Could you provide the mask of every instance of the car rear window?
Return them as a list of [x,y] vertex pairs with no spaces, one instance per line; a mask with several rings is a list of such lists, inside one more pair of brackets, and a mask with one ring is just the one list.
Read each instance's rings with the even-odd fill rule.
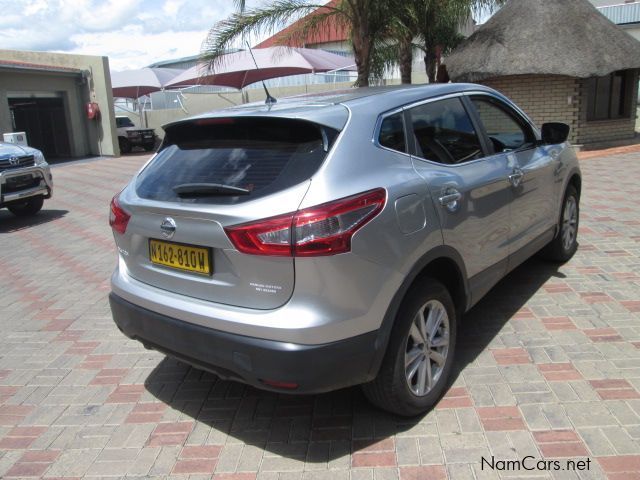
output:
[[[235,204],[255,199],[290,187],[310,178],[320,167],[339,131],[306,121],[274,118],[212,118],[196,120],[167,127],[163,145],[159,153],[139,175],[136,184],[137,194],[142,198],[162,201],[196,203]],[[215,194],[189,197],[180,196],[174,191],[175,187],[187,184],[210,184],[249,190],[247,195]]]

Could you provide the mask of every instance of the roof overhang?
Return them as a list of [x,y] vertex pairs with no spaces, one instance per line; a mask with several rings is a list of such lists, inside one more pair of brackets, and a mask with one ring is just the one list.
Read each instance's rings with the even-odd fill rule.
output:
[[11,71],[15,72],[17,71],[33,73],[41,73],[48,74],[52,73],[70,76],[81,76],[84,72],[80,69],[60,66],[36,64],[24,62],[5,60],[0,60],[0,70],[5,71]]

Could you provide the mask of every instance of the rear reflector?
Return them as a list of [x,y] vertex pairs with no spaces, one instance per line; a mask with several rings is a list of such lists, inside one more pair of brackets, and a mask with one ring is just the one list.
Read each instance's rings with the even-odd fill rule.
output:
[[237,250],[248,254],[274,256],[318,256],[333,255],[350,251],[351,239],[355,232],[375,217],[384,207],[386,199],[386,191],[380,188],[332,202],[298,211],[298,212],[225,228],[227,234]]
[[114,231],[120,234],[124,234],[126,230],[130,216],[131,215],[122,208],[119,203],[118,198],[120,194],[117,194],[112,200],[110,206],[109,224]]

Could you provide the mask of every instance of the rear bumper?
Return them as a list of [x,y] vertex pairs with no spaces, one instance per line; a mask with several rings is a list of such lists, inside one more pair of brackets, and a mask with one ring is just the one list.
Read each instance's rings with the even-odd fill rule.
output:
[[[109,298],[114,321],[125,335],[141,342],[146,346],[170,355],[197,367],[213,372],[223,378],[239,381],[263,389],[300,394],[321,393],[373,380],[370,371],[376,351],[377,331],[339,341],[320,345],[306,345],[249,337],[216,330],[175,319],[137,306],[112,293]],[[297,384],[297,388],[284,390],[265,384],[264,380]]]

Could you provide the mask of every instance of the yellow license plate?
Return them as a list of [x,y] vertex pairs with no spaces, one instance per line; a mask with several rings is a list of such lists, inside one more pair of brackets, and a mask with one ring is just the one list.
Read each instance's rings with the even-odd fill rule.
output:
[[152,263],[186,271],[209,275],[211,275],[212,270],[210,249],[208,248],[150,239],[149,242],[149,256]]

